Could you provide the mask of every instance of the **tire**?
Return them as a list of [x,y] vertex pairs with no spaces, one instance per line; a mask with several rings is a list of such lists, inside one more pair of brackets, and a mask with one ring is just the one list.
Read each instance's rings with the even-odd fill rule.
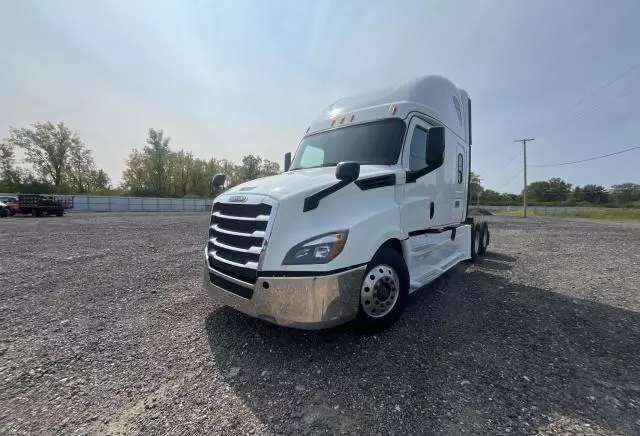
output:
[[471,241],[471,256],[470,261],[474,263],[479,255],[479,252],[481,244],[481,227],[479,223],[474,223],[472,228]]
[[35,217],[40,217],[42,214],[40,210],[36,209],[32,209],[31,212],[32,216]]
[[371,331],[383,330],[394,324],[400,317],[407,303],[409,290],[409,273],[403,258],[398,252],[390,248],[381,248],[369,263],[360,288],[359,299],[359,307],[357,319],[358,326]]
[[481,222],[481,239],[479,255],[483,255],[486,253],[489,243],[490,236],[489,233],[488,225],[486,221]]
[[64,210],[57,210],[55,213],[56,216],[58,217],[62,217],[64,214]]

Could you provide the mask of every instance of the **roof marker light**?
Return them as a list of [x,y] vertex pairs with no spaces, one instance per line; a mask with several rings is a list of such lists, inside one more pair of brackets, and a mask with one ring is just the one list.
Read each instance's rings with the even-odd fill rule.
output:
[[334,127],[336,120],[335,118],[332,120],[331,127]]
[[390,111],[392,115],[395,115],[397,111],[397,107],[394,103],[392,106],[391,104]]
[[343,124],[345,120],[345,117],[343,116],[340,121],[340,124]]
[[355,114],[352,114],[349,120],[349,122],[353,122],[354,118],[355,118]]
[[309,126],[306,131],[305,133],[308,133],[310,129],[310,126]]

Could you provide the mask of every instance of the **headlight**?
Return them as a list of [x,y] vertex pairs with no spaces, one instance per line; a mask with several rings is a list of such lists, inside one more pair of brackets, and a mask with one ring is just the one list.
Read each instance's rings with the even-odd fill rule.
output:
[[347,239],[348,231],[339,231],[321,235],[305,241],[293,247],[287,254],[284,259],[283,264],[288,265],[315,264],[320,264],[327,263],[340,254],[343,249]]

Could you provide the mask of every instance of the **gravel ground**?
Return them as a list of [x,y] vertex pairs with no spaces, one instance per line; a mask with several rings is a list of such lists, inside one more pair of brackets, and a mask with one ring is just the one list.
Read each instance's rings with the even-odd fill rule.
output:
[[588,434],[640,435],[640,223],[489,217],[492,241],[490,254],[476,264],[462,264],[417,294],[398,323],[388,331],[374,335],[362,334],[348,326],[318,333],[276,327],[215,304],[201,291],[201,262],[208,219],[206,215],[173,214],[73,215],[61,218],[14,218],[0,220],[4,243],[0,261],[0,434],[318,434],[355,433],[378,434]]

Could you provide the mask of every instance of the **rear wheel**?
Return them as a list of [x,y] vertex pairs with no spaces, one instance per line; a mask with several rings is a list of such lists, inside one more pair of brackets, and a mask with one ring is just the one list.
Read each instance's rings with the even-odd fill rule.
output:
[[471,256],[470,261],[474,262],[478,256],[481,244],[481,228],[479,223],[475,223],[472,225],[471,244]]
[[409,286],[409,274],[403,258],[398,252],[390,248],[382,248],[374,257],[369,264],[361,285],[358,319],[358,325],[369,329],[378,330],[387,328],[397,321],[403,311],[407,301]]
[[480,224],[481,230],[481,238],[480,247],[478,253],[479,255],[483,255],[486,253],[488,245],[489,245],[489,232],[488,225],[486,221],[484,221]]
[[58,217],[62,217],[64,213],[64,210],[57,210],[55,213],[56,216]]

